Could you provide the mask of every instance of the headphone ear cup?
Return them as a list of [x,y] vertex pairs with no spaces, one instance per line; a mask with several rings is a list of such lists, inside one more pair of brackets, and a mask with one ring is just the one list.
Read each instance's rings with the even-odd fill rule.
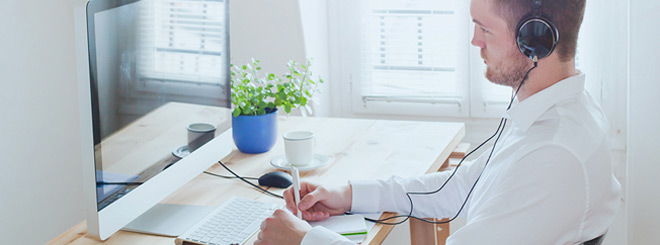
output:
[[539,59],[545,58],[551,54],[555,48],[559,38],[557,28],[550,22],[538,17],[535,17],[524,20],[519,26],[516,37],[517,46],[522,54],[531,59],[535,57]]

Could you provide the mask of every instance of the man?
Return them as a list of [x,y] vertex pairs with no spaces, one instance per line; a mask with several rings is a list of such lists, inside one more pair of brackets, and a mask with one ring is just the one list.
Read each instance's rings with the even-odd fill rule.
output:
[[[453,233],[447,240],[447,244],[578,244],[603,235],[612,223],[620,201],[620,186],[612,174],[607,125],[606,119],[600,108],[584,89],[585,75],[576,70],[574,61],[579,28],[584,14],[585,0],[547,0],[542,2],[540,12],[555,23],[560,34],[556,49],[549,56],[538,61],[538,67],[531,71],[517,94],[517,102],[504,115],[508,123],[489,161],[490,149],[473,162],[466,162],[442,190],[432,195],[411,195],[414,206],[412,215],[418,217],[452,217],[457,213],[476,180],[480,178],[461,214],[468,219],[466,225]],[[320,220],[349,211],[356,212],[376,212],[389,211],[408,214],[411,207],[405,192],[436,190],[449,176],[450,172],[441,172],[408,179],[393,177],[387,180],[351,182],[346,187],[326,188],[303,182],[301,191],[302,199],[298,206],[305,220]],[[482,57],[487,65],[486,77],[493,83],[518,88],[527,72],[534,66],[534,62],[519,52],[514,39],[519,20],[534,10],[532,0],[472,0],[470,12],[475,23],[473,45],[480,48]],[[348,240],[323,228],[313,228],[286,211],[279,210],[263,222],[256,244],[351,244]],[[286,207],[294,213],[298,212],[293,203],[292,189],[285,191]]]

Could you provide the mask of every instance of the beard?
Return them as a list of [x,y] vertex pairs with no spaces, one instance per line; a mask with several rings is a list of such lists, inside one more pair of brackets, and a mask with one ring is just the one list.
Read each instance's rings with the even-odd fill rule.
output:
[[[485,74],[486,78],[490,81],[496,84],[501,85],[508,86],[514,88],[518,86],[522,80],[526,73],[529,68],[528,59],[522,55],[517,51],[517,50],[513,50],[513,52],[508,52],[506,56],[501,60],[497,63],[493,62],[489,67],[488,65]],[[484,55],[482,51],[482,58]]]

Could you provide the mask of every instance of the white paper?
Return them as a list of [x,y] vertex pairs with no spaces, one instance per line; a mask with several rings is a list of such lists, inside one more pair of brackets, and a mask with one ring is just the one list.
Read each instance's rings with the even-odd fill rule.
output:
[[321,226],[327,229],[343,235],[344,234],[358,233],[367,232],[367,226],[363,216],[361,215],[341,215],[339,216],[332,216],[325,220],[321,221],[309,222],[312,227]]

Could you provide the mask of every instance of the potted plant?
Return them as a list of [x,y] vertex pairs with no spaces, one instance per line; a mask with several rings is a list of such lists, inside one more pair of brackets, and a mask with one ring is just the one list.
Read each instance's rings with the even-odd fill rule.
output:
[[265,76],[260,75],[261,68],[258,60],[253,58],[250,63],[240,66],[231,65],[231,101],[233,106],[232,117],[232,132],[234,141],[237,147],[241,152],[254,154],[266,152],[272,148],[277,138],[277,114],[278,108],[283,109],[286,114],[290,113],[295,108],[299,108],[303,117],[313,112],[308,105],[319,86],[323,81],[320,77],[316,80],[311,79],[312,73],[309,69],[312,60],[307,60],[305,65],[292,61],[287,62],[288,72],[281,77],[271,73]]

